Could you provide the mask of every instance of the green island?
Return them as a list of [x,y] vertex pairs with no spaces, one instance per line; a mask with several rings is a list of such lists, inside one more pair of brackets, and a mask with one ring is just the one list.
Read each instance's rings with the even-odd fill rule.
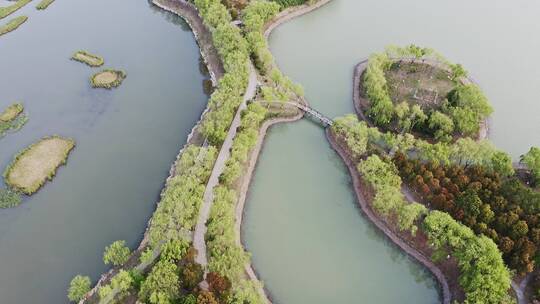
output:
[[56,0],[42,0],[37,6],[36,4],[36,9],[40,10],[44,10],[47,9],[50,4],[51,4]]
[[91,76],[90,81],[93,88],[102,88],[111,89],[120,86],[123,81],[127,75],[124,71],[111,69],[105,69]]
[[16,155],[14,159],[4,172],[3,176],[7,185],[12,188],[25,194],[30,195],[36,192],[44,185],[47,180],[52,180],[56,172],[58,167],[66,163],[69,153],[75,147],[75,142],[71,139],[64,138],[57,136],[46,137],[28,147]]
[[28,20],[28,16],[20,16],[14,18],[10,20],[6,23],[2,25],[0,25],[0,36],[1,36],[17,29],[17,28]]
[[24,107],[22,103],[14,103],[4,109],[2,113],[0,113],[0,138],[6,135],[7,132],[13,132],[21,129],[28,120],[27,114],[23,113]]
[[[361,109],[371,121],[378,126],[398,132],[410,132],[444,141],[466,136],[473,137],[479,137],[480,128],[486,128],[485,123],[487,118],[493,111],[481,89],[467,77],[467,71],[459,64],[453,64],[432,49],[412,45],[403,48],[397,47],[389,47],[385,52],[371,55],[364,72],[361,76],[361,94],[366,98],[361,98],[357,107]],[[482,130],[482,135],[487,131]]]
[[94,67],[98,67],[103,65],[104,63],[104,59],[100,56],[93,54],[83,50],[78,50],[80,51],[75,52],[71,58],[73,60],[81,62],[86,64],[89,66]]
[[26,5],[32,1],[33,0],[17,0],[15,3],[8,6],[0,7],[0,19],[2,19],[6,17],[15,12]]

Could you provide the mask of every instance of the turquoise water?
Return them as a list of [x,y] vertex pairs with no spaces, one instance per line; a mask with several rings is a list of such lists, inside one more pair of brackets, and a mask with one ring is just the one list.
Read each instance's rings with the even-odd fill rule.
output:
[[[467,1],[435,2],[427,0],[400,1],[384,0],[335,0],[321,9],[287,23],[276,29],[270,37],[271,49],[284,73],[303,85],[308,99],[312,106],[331,117],[353,112],[352,101],[352,76],[354,65],[390,44],[404,45],[411,43],[433,47],[447,56],[450,60],[462,63],[485,91],[495,109],[491,122],[491,137],[496,145],[517,157],[532,145],[540,145],[540,119],[540,93],[537,88],[540,81],[540,63],[532,59],[540,52],[540,40],[535,39],[540,27],[537,15],[540,4],[528,1]],[[246,206],[244,240],[253,255],[253,263],[276,303],[440,303],[433,278],[391,244],[369,224],[357,207],[349,176],[336,154],[332,151],[319,127],[303,120],[297,124],[277,126],[271,130],[257,168]]]

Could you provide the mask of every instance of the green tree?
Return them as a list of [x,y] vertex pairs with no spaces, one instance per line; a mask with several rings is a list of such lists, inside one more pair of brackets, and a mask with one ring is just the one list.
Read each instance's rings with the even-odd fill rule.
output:
[[152,269],[147,278],[142,284],[139,292],[139,296],[142,301],[147,301],[152,304],[163,304],[174,303],[172,302],[179,297],[179,279],[177,266],[169,261],[164,260],[160,260]]
[[84,296],[84,295],[90,291],[91,283],[90,278],[87,276],[76,275],[71,281],[70,284],[68,291],[68,299],[73,302],[77,302],[81,300]]
[[434,131],[435,139],[445,141],[449,141],[454,130],[454,124],[451,118],[445,114],[438,111],[435,111],[430,115],[428,124],[430,128]]
[[520,157],[520,162],[526,165],[529,170],[531,170],[532,176],[533,174],[534,181],[533,181],[535,185],[540,183],[540,148],[536,147],[531,147],[531,149],[525,154]]
[[105,248],[105,251],[103,256],[103,260],[105,264],[111,264],[117,266],[124,264],[128,260],[130,255],[130,251],[126,244],[125,240],[117,240],[110,245]]

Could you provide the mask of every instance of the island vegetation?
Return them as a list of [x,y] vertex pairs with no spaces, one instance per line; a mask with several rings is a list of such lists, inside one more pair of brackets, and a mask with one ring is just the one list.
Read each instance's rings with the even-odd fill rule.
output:
[[17,29],[17,28],[28,20],[28,16],[20,16],[10,19],[6,24],[0,25],[0,36],[1,36]]
[[14,3],[8,6],[0,7],[0,19],[2,19],[6,17],[15,12],[26,5],[32,1],[33,0],[19,0]]
[[101,88],[110,89],[120,86],[123,81],[127,75],[124,71],[111,69],[105,69],[91,76],[90,80],[92,87],[97,88]]
[[56,0],[42,0],[36,7],[36,9],[40,10],[44,10],[48,8],[48,6],[54,2]]
[[70,151],[74,148],[75,144],[73,140],[56,136],[46,137],[26,148],[18,154],[4,172],[5,183],[11,188],[29,195],[35,193],[47,180],[51,180],[54,176],[59,166],[65,164]]
[[23,113],[24,107],[22,103],[13,103],[4,110],[0,115],[0,138],[6,135],[7,132],[12,132],[21,129],[28,120],[27,114]]
[[391,47],[384,52],[372,55],[369,60],[361,81],[362,92],[366,97],[367,101],[359,105],[367,115],[377,126],[399,132],[411,132],[444,141],[449,141],[455,138],[464,136],[473,137],[478,136],[482,122],[491,114],[492,109],[479,87],[467,78],[467,73],[461,65],[451,63],[432,49],[411,45],[403,48]]
[[93,54],[83,50],[78,50],[80,51],[75,52],[71,58],[73,60],[81,62],[86,64],[92,67],[98,67],[103,65],[104,63],[104,59],[100,56]]

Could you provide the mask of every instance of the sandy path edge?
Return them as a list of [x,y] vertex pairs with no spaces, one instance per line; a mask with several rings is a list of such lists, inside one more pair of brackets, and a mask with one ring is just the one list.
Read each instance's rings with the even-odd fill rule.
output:
[[372,223],[388,237],[390,241],[429,270],[434,275],[438,282],[442,293],[442,304],[450,304],[451,298],[451,294],[448,282],[441,270],[428,258],[405,242],[387,227],[385,223],[374,213],[368,205],[367,200],[364,196],[358,189],[361,188],[361,178],[356,169],[355,165],[343,147],[338,144],[332,132],[328,128],[326,134],[331,146],[337,153],[347,167],[353,183],[353,188],[356,195],[357,201],[361,209],[370,222]]
[[[358,116],[368,123],[369,126],[374,126],[370,120],[366,116],[363,109],[364,106],[370,103],[368,99],[361,96],[360,91],[360,85],[361,77],[366,69],[368,63],[368,59],[366,59],[361,61],[355,66],[353,74],[353,102],[354,108]],[[489,137],[489,118],[487,118],[480,123],[480,128],[476,140],[480,141]],[[466,83],[477,83],[471,78],[467,78]],[[428,61],[423,63],[425,64],[432,65]]]

